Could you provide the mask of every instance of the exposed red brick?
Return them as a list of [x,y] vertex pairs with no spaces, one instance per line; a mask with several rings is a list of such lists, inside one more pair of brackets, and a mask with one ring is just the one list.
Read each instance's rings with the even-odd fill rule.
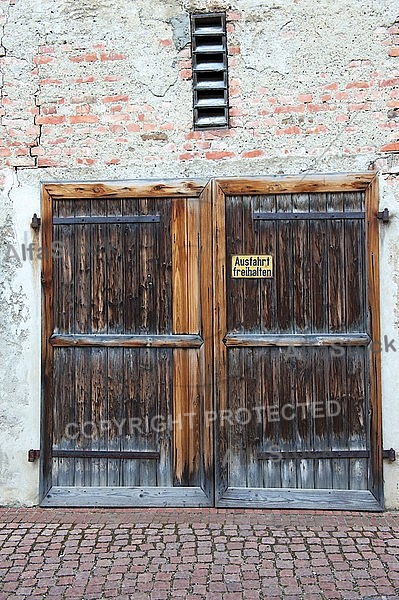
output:
[[173,43],[171,39],[160,39],[159,42],[160,46],[167,47],[171,47]]
[[108,76],[104,76],[103,81],[110,82],[120,81],[123,80],[123,77],[118,75],[106,75]]
[[369,103],[357,103],[355,104],[349,104],[348,106],[348,110],[350,111],[354,111],[371,110],[371,104]]
[[265,152],[263,150],[257,149],[259,150],[254,150],[243,152],[242,155],[243,158],[254,158],[264,156]]
[[231,115],[229,116],[243,116],[244,113],[243,112],[240,108],[230,108],[229,114]]
[[308,103],[313,101],[313,96],[310,94],[302,94],[298,95],[298,100],[299,102]]
[[230,55],[236,55],[240,54],[240,47],[238,46],[230,46],[228,49],[229,56]]
[[102,98],[102,102],[104,103],[121,102],[127,102],[128,100],[128,96],[126,95],[117,95],[113,96],[106,96]]
[[53,105],[49,105],[47,106],[43,106],[41,110],[42,110],[43,115],[57,114],[57,106]]
[[97,61],[98,57],[96,53],[89,53],[85,54],[76,56],[69,56],[69,60],[72,62],[78,63],[85,62],[92,62]]
[[38,124],[60,124],[65,122],[65,116],[61,115],[55,116],[46,116],[40,115],[35,118],[35,123]]
[[325,103],[321,104],[307,104],[307,107],[310,112],[319,112],[328,111],[332,109],[332,108],[329,104]]
[[205,155],[206,159],[211,160],[218,160],[235,157],[235,153],[234,152],[224,151],[210,151],[205,153]]
[[55,52],[55,47],[53,46],[43,45],[39,47],[39,49],[40,53],[45,54],[50,53],[50,54]]
[[399,141],[398,141],[386,145],[381,148],[381,151],[384,152],[399,152]]
[[59,166],[57,161],[52,160],[48,158],[38,158],[38,162],[37,163],[38,167],[54,167]]
[[395,78],[381,80],[379,83],[379,86],[382,87],[392,87],[399,86],[399,77],[395,77]]
[[305,105],[301,104],[303,105],[289,106],[276,106],[274,110],[275,114],[297,113],[301,113],[305,112]]
[[307,128],[305,132],[307,134],[316,134],[329,132],[326,126],[322,125],[318,125],[314,127]]
[[355,88],[362,89],[369,88],[370,86],[370,84],[368,82],[364,81],[361,81],[357,82],[351,82],[347,84],[346,88],[349,89]]
[[292,126],[282,129],[280,129],[276,131],[276,135],[295,135],[300,134],[302,133],[301,129],[297,126]]
[[76,160],[76,164],[81,165],[87,165],[91,166],[95,164],[95,160],[91,158],[89,158],[85,157],[87,158],[77,158]]
[[85,77],[74,78],[73,81],[73,82],[78,84],[87,83],[91,83],[95,82],[95,77],[93,76],[89,76]]
[[186,139],[200,139],[204,136],[202,136],[202,132],[198,131],[190,131],[192,132],[188,132],[185,136]]
[[393,47],[389,49],[388,54],[391,57],[399,57],[399,47]]
[[46,64],[54,62],[54,58],[50,56],[35,56],[33,59],[34,64],[38,65],[41,64]]
[[127,54],[117,53],[112,52],[110,53],[101,53],[100,56],[101,61],[123,60],[127,58]]
[[45,78],[40,80],[40,85],[59,85],[63,83],[64,82],[60,79]]
[[237,21],[241,19],[241,14],[237,11],[229,11],[226,16],[226,20],[229,21]]
[[70,115],[69,120],[71,124],[90,123],[96,123],[100,120],[99,119],[97,115],[74,115],[76,116],[71,116]]
[[190,69],[182,69],[179,73],[180,78],[185,80],[187,79],[191,79],[192,75],[192,70]]

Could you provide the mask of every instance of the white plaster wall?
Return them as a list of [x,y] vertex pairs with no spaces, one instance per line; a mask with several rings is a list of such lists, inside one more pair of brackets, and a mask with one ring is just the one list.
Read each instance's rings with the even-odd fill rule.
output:
[[384,461],[384,481],[385,503],[387,508],[399,508],[399,360],[399,185],[392,185],[388,176],[380,177],[380,211],[385,207],[389,208],[391,216],[389,224],[380,224],[380,264],[381,330],[382,337],[387,336],[388,344],[391,340],[395,340],[393,344],[396,352],[390,348],[385,352],[385,342],[381,353],[382,373],[383,440],[383,448],[388,449],[393,447],[397,454],[397,462]]
[[[22,244],[29,245],[34,237],[29,225],[34,211],[40,215],[40,199],[38,186],[22,185],[11,170],[6,173],[5,187],[0,202],[1,227],[0,288],[1,315],[0,344],[0,504],[17,504],[32,505],[38,502],[38,464],[27,463],[27,451],[31,448],[40,448],[40,419],[41,292],[40,277],[40,265],[38,261],[22,260]],[[15,259],[12,247],[21,259]]]

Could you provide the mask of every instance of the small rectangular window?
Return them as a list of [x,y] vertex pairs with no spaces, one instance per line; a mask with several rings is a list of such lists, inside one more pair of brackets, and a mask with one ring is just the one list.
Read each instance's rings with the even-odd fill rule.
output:
[[195,129],[228,127],[228,85],[227,62],[226,20],[224,13],[214,13],[210,14],[192,14],[191,19],[193,90],[193,103],[194,125]]

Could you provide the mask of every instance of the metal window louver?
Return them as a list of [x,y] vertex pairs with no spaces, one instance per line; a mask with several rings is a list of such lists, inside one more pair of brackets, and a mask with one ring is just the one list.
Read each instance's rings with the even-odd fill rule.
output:
[[191,19],[192,50],[193,92],[193,105],[194,127],[196,129],[228,127],[228,84],[227,61],[226,20],[224,13],[208,13],[206,14],[192,14]]

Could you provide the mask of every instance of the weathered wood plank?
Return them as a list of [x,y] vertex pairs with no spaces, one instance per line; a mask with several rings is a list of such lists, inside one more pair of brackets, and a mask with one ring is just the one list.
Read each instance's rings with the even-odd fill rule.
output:
[[83,334],[61,335],[54,334],[50,338],[50,344],[55,347],[66,347],[70,346],[77,347],[129,347],[134,348],[147,347],[194,348],[200,348],[204,342],[201,336],[188,334],[156,335],[147,334],[131,335],[121,334],[117,335],[111,334]]
[[[126,429],[125,422],[125,412],[124,389],[125,385],[124,378],[124,352],[123,348],[108,348],[107,353],[107,381],[108,403],[108,419],[109,423],[108,436],[108,451],[113,452],[113,451],[120,452],[123,433]],[[121,485],[121,461],[118,459],[108,459],[107,463],[108,469],[108,484],[110,487]]]
[[[241,196],[226,198],[225,215],[226,245],[226,261],[231,255],[244,254],[244,238],[243,205]],[[228,270],[226,273],[226,293],[224,301],[226,303],[227,331],[244,331],[244,279],[233,279]]]
[[[311,271],[310,251],[309,228],[310,224],[305,220],[300,220],[292,224],[293,245],[293,326],[295,333],[310,333],[312,329],[311,318],[311,279],[310,275]],[[309,210],[309,195],[305,193],[293,195],[293,212],[301,212],[304,210]]]
[[[380,308],[379,241],[379,232],[377,216],[379,199],[378,186],[378,179],[375,177],[366,191],[366,200],[367,222],[366,230],[367,252],[367,290],[369,313],[368,328],[373,341],[381,341]],[[371,345],[369,351],[370,379],[371,427],[371,443],[373,451],[372,464],[372,477],[371,488],[378,499],[383,500],[383,474],[382,451],[383,447],[382,440],[382,405],[381,374],[381,353],[372,351]]]
[[157,333],[162,334],[168,334],[172,333],[172,255],[171,229],[170,224],[172,199],[169,198],[157,199],[156,208],[160,215],[161,219],[160,233],[156,237],[156,252],[158,257],[157,264],[157,277],[155,293],[158,299],[157,312]]
[[[133,348],[124,348],[124,367],[123,378],[124,382],[123,395],[123,425],[119,434],[120,440],[120,449],[123,451],[141,451],[140,440],[144,425],[142,419],[140,407],[140,378],[142,374],[142,370],[140,366],[139,349]],[[123,487],[136,486],[140,485],[140,465],[138,460],[122,460],[120,465],[121,473],[120,482]]]
[[[137,412],[140,419],[140,432],[137,438],[137,450],[144,452],[153,452],[158,450],[156,429],[153,425],[156,418],[159,414],[159,374],[158,349],[138,349],[139,359],[140,378],[139,387],[139,392],[137,400],[138,406]],[[139,479],[139,485],[152,486],[157,486],[157,474],[158,466],[155,461],[147,460],[144,454],[139,463],[140,474]]]
[[105,450],[74,450],[52,449],[52,456],[56,458],[96,458],[119,459],[141,459],[143,458],[147,460],[159,460],[160,456],[160,452],[148,451],[127,451]]
[[[310,262],[311,300],[312,322],[312,333],[328,331],[328,321],[327,317],[328,305],[328,288],[327,281],[328,277],[327,264],[328,249],[327,248],[328,241],[326,233],[326,224],[323,222],[316,221],[310,224],[309,237],[310,235],[310,249],[311,257]],[[326,201],[326,194],[309,194],[309,210],[314,211],[325,211],[327,206]]]
[[[345,310],[347,331],[367,331],[367,310],[365,310],[366,289],[365,240],[365,220],[361,221],[353,221],[349,220],[344,224],[345,254],[344,258],[345,264],[344,273],[342,274],[345,278],[346,298],[346,305]],[[345,194],[344,206],[349,216],[361,205],[364,193]]]
[[[370,444],[369,402],[368,390],[366,384],[366,378],[365,349],[358,350],[358,349],[351,348],[347,350],[347,386],[349,398],[348,424],[349,436],[348,444],[349,448],[354,449],[369,448]],[[367,458],[355,457],[350,462],[349,468],[350,480],[352,489],[369,489],[369,462]]]
[[188,279],[188,246],[187,217],[187,199],[183,198],[174,199],[172,204],[171,217],[172,257],[172,299],[173,303],[172,312],[172,332],[182,334],[182,333],[189,334],[189,307],[188,288],[189,284]]
[[[262,280],[260,286],[260,331],[265,333],[275,331],[276,329],[276,284],[273,278]],[[256,252],[262,255],[271,255],[275,259],[277,251],[276,244],[276,225],[274,221],[259,221],[254,224],[257,240]],[[273,194],[269,196],[257,196],[257,210],[271,211],[275,215],[276,198]]]
[[218,503],[218,507],[229,508],[267,508],[272,509],[285,508],[300,509],[345,510],[367,511],[378,512],[383,510],[382,506],[370,491],[360,490],[353,491],[341,490],[316,490],[287,488],[281,489],[256,489],[228,488]]
[[156,432],[157,436],[157,441],[156,445],[160,454],[158,463],[157,482],[157,486],[173,486],[173,436],[172,427],[173,405],[173,386],[172,373],[173,349],[159,349],[157,358],[158,378],[158,414],[151,425]]
[[[246,471],[247,429],[241,417],[243,409],[245,411],[245,379],[246,375],[244,371],[245,361],[243,354],[245,351],[238,349],[230,349],[227,358],[227,396],[228,400],[227,409],[228,411],[225,425],[228,443],[228,448],[224,458],[228,471],[228,477],[229,485],[244,487],[246,486]],[[223,414],[219,413],[220,422],[223,418]]]
[[209,183],[205,188],[199,200],[200,210],[200,291],[201,317],[201,329],[204,345],[200,354],[200,365],[202,381],[200,396],[201,426],[201,447],[202,485],[208,497],[214,500],[214,440],[213,431],[214,421],[209,416],[215,414],[214,399],[213,374],[214,365],[213,360],[213,264],[214,260],[213,245],[213,224],[212,187]]
[[351,334],[323,334],[319,333],[315,334],[242,334],[228,333],[224,338],[224,342],[227,347],[243,347],[247,346],[270,347],[288,347],[292,346],[299,347],[305,346],[326,347],[336,347],[336,352],[341,353],[340,347],[355,346],[366,346],[371,342],[371,338],[367,333]]
[[240,177],[234,178],[217,178],[217,184],[226,195],[249,194],[282,194],[320,192],[337,192],[362,190],[366,189],[375,176],[373,173],[343,174],[334,174],[318,175],[314,174],[304,175],[293,175],[269,177],[260,177],[244,178]]
[[[331,414],[334,410],[335,405],[331,404],[329,392],[329,359],[328,357],[329,349],[325,347],[322,351],[318,350],[312,354],[312,397],[313,401],[317,407],[317,418],[314,419],[314,451],[324,452],[331,448],[331,431],[332,427]],[[321,458],[315,460],[314,468],[315,488],[327,489],[333,487],[332,470],[331,460],[327,458]]]
[[53,200],[47,189],[42,185],[42,246],[48,250],[43,254],[41,278],[42,282],[42,324],[41,379],[42,388],[41,413],[42,424],[40,436],[41,451],[40,464],[40,480],[39,484],[40,498],[44,497],[52,483],[52,463],[50,450],[52,445],[53,427],[53,412],[54,392],[53,369],[53,357],[54,351],[48,341],[54,330],[53,297],[53,261],[50,250],[53,246],[53,230],[52,226],[53,206]]
[[[123,334],[125,329],[124,318],[125,286],[125,248],[122,224],[114,223],[107,226],[106,250],[107,272],[106,292],[107,296],[107,334]],[[122,215],[122,201],[119,199],[110,199],[106,201],[107,203],[107,212],[108,216],[117,215]]]
[[[312,393],[311,350],[308,348],[302,348],[297,354],[295,360],[295,374],[294,381],[295,397],[296,419],[296,445],[296,449],[306,451],[314,448],[314,421],[318,419],[318,414],[314,410],[314,399]],[[313,489],[315,485],[314,478],[314,461],[311,457],[305,458],[297,462],[297,488]]]
[[189,487],[172,488],[168,487],[145,487],[141,486],[133,487],[127,485],[122,487],[54,487],[46,494],[41,503],[41,507],[113,507],[117,508],[154,507],[208,507],[212,505],[211,501],[201,488]]
[[[75,448],[80,449],[91,449],[90,428],[90,424],[92,420],[91,391],[91,372],[92,368],[91,355],[92,350],[89,348],[77,348],[74,350],[75,358],[75,366],[76,372],[73,391],[75,399],[75,421],[77,429],[77,434]],[[76,459],[75,464],[75,478],[74,482],[76,486],[85,485],[91,485],[91,467],[88,461]],[[87,430],[85,424],[89,424]]]
[[96,198],[124,198],[169,197],[176,196],[185,197],[192,196],[194,197],[199,195],[206,184],[206,180],[164,180],[161,182],[153,180],[143,181],[144,180],[130,181],[98,181],[82,183],[80,182],[56,183],[44,183],[44,190],[54,198],[85,198],[89,199]]
[[[328,329],[330,333],[346,331],[345,298],[345,288],[343,275],[345,266],[344,258],[345,256],[345,247],[344,226],[343,222],[335,221],[327,222],[326,230],[328,241],[328,289],[329,309],[328,314],[329,318]],[[327,194],[327,210],[334,211],[338,210],[342,211],[344,207],[344,195],[341,193]]]
[[[90,449],[96,451],[108,450],[108,428],[103,425],[108,422],[108,419],[107,360],[107,348],[96,348],[91,350],[91,364],[92,368],[91,375],[91,440]],[[88,465],[90,464],[91,472],[91,485],[102,486],[106,486],[108,482],[108,468],[107,461],[102,458],[100,454],[92,457]]]
[[[213,182],[212,186],[213,206],[213,232],[215,263],[213,280],[214,298],[213,303],[214,309],[213,332],[214,344],[215,378],[214,382],[216,387],[215,400],[215,410],[217,415],[221,415],[227,408],[227,353],[223,338],[226,333],[227,322],[226,307],[226,252],[225,197],[223,191],[217,183]],[[215,495],[216,501],[222,495],[228,484],[227,452],[228,450],[227,429],[225,421],[218,420],[217,434],[218,438],[215,447],[215,460],[216,470]]]
[[[276,288],[276,332],[287,333],[293,333],[293,313],[294,309],[293,302],[294,295],[293,262],[293,231],[291,222],[280,221],[275,223],[276,227],[276,246],[275,269],[275,275],[274,279]],[[283,212],[292,212],[292,196],[287,194],[276,197],[276,210]]]
[[[260,212],[253,212],[251,217],[255,220],[289,220],[298,221],[341,220],[365,220],[365,212],[352,212],[348,214],[344,212],[301,212],[297,211],[297,212],[276,213]],[[297,193],[294,197],[298,196]]]

